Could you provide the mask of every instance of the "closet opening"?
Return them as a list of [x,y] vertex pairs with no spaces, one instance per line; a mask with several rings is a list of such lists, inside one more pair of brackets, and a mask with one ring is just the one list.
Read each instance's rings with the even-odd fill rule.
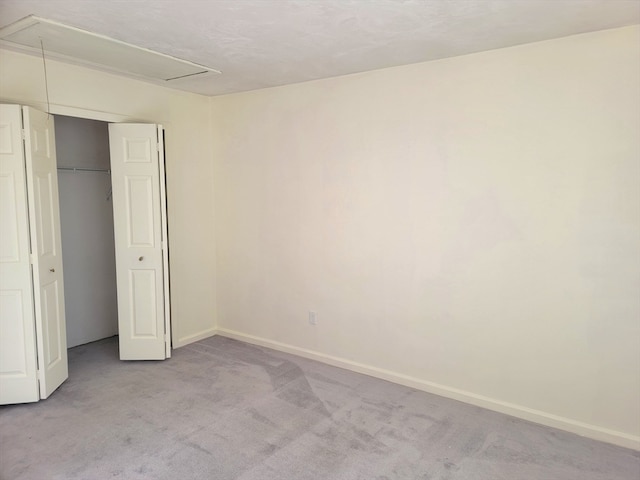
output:
[[[168,239],[164,153],[164,131],[161,124],[144,123],[110,123],[74,117],[81,110],[66,108],[62,113],[72,112],[70,117],[52,115],[29,106],[3,103],[0,107],[0,150],[2,154],[2,211],[0,217],[2,264],[1,304],[9,334],[0,336],[3,361],[0,370],[0,404],[28,403],[48,398],[68,377],[67,348],[102,340],[118,349],[113,360],[164,360],[171,357],[171,334]],[[110,120],[111,115],[99,114],[99,120]]]
[[113,211],[111,188],[109,135],[107,122],[59,115],[55,115],[55,132],[60,211],[66,321],[67,348],[73,347],[118,335],[118,314]]

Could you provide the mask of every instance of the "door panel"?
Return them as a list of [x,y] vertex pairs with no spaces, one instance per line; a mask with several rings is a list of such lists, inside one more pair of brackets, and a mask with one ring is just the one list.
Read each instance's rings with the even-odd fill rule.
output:
[[126,202],[130,207],[127,218],[127,234],[129,247],[155,247],[155,236],[154,227],[156,227],[154,220],[153,201],[154,194],[153,189],[153,177],[149,176],[127,176],[125,179],[127,186],[126,192],[127,196]]
[[[3,289],[0,293],[0,315],[1,313],[0,333],[5,340],[0,355],[1,374],[11,377],[20,376],[24,376],[28,370],[27,359],[24,353],[25,334],[24,329],[21,323],[14,320],[22,318],[25,307],[23,297],[23,292],[19,290],[15,290]],[[8,341],[9,339],[12,344],[15,343],[21,348],[11,348]]]
[[36,356],[35,321],[33,306],[33,294],[32,287],[24,152],[22,140],[22,115],[19,105],[0,105],[0,404],[20,403],[37,401],[39,397]]
[[20,230],[20,226],[18,220],[18,204],[16,178],[16,172],[6,171],[0,167],[0,217],[2,220],[2,225],[0,247],[0,261],[8,263],[16,262],[20,262],[20,250],[19,246]]
[[59,282],[54,281],[41,287],[42,302],[45,308],[43,308],[43,324],[46,325],[47,334],[45,337],[46,344],[44,346],[45,358],[42,360],[44,365],[49,368],[53,367],[58,363],[63,361],[62,351],[63,347],[59,333],[62,328],[60,324],[61,316],[55,313],[60,312],[59,297]]
[[33,262],[34,303],[37,351],[40,362],[40,398],[47,398],[68,376],[64,300],[63,278],[58,191],[55,149],[54,122],[52,116],[29,107],[22,107],[25,129],[25,151],[29,220],[31,232],[31,247]]
[[156,274],[155,270],[131,270],[130,273],[132,308],[131,314],[132,320],[132,336],[135,338],[156,338],[158,335],[158,327],[156,306],[158,301],[157,296]]
[[109,128],[112,176],[118,303],[120,358],[124,360],[155,360],[167,358],[168,335],[165,335],[165,303],[163,253],[163,203],[160,188],[161,181],[158,149],[159,141],[156,124],[110,124]]
[[43,258],[51,258],[56,256],[55,228],[54,219],[56,215],[53,209],[54,200],[53,196],[54,186],[51,172],[34,172],[34,184],[36,208],[36,219],[38,227],[37,231],[38,249],[39,255]]

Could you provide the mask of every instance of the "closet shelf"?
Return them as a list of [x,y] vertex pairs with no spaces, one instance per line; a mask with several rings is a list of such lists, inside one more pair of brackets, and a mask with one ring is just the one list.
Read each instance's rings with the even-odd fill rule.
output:
[[98,172],[107,173],[111,174],[110,169],[104,169],[85,167],[58,167],[57,170],[79,172]]

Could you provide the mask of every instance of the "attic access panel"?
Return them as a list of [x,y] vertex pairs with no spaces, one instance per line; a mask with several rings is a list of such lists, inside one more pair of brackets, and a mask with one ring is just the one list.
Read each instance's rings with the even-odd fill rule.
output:
[[0,29],[0,44],[37,54],[41,52],[41,42],[47,57],[87,66],[116,72],[127,75],[134,75],[153,80],[171,81],[186,77],[209,73],[220,74],[218,70],[133,45],[98,34],[34,16],[30,16]]

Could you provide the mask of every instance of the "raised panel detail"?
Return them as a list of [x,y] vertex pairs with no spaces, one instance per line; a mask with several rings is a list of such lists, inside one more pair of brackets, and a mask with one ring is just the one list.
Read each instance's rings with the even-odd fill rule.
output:
[[156,274],[155,270],[130,270],[130,283],[131,313],[131,333],[133,338],[157,338],[157,314],[156,307],[157,303],[156,292]]
[[40,256],[56,255],[55,228],[55,213],[52,208],[58,203],[54,201],[53,195],[53,180],[51,174],[47,173],[48,174],[35,176],[35,193],[37,205],[38,223],[38,252]]
[[32,154],[35,155],[40,155],[41,153],[40,140],[40,133],[37,129],[33,128],[31,132],[31,142]]
[[128,240],[129,246],[136,247],[154,247],[154,241],[153,194],[153,178],[149,176],[128,176],[125,178],[126,184],[126,205],[128,206],[127,219]]
[[22,291],[18,290],[3,290],[0,294],[0,375],[5,376],[25,376],[27,373],[26,353],[23,318],[24,317]]
[[0,224],[2,227],[0,230],[0,262],[4,263],[13,262],[19,262],[20,258],[18,214],[17,209],[16,198],[15,177],[13,173],[0,175]]
[[13,134],[11,124],[0,124],[0,154],[14,154],[13,149],[12,140]]
[[124,163],[152,163],[152,154],[151,143],[148,138],[143,138],[139,139],[133,138],[124,138],[125,147]]
[[32,151],[34,155],[41,156],[46,158],[50,158],[51,154],[50,139],[49,128],[33,128],[31,134],[32,147]]
[[42,314],[45,318],[43,319],[47,329],[47,342],[45,352],[46,360],[46,365],[49,367],[62,360],[62,341],[61,334],[62,330],[60,322],[60,310],[58,288],[58,280],[41,287]]
[[51,158],[52,154],[51,144],[51,140],[55,137],[54,136],[53,132],[51,132],[49,127],[47,127],[45,131],[43,133],[44,136],[45,150],[43,153],[47,158]]

